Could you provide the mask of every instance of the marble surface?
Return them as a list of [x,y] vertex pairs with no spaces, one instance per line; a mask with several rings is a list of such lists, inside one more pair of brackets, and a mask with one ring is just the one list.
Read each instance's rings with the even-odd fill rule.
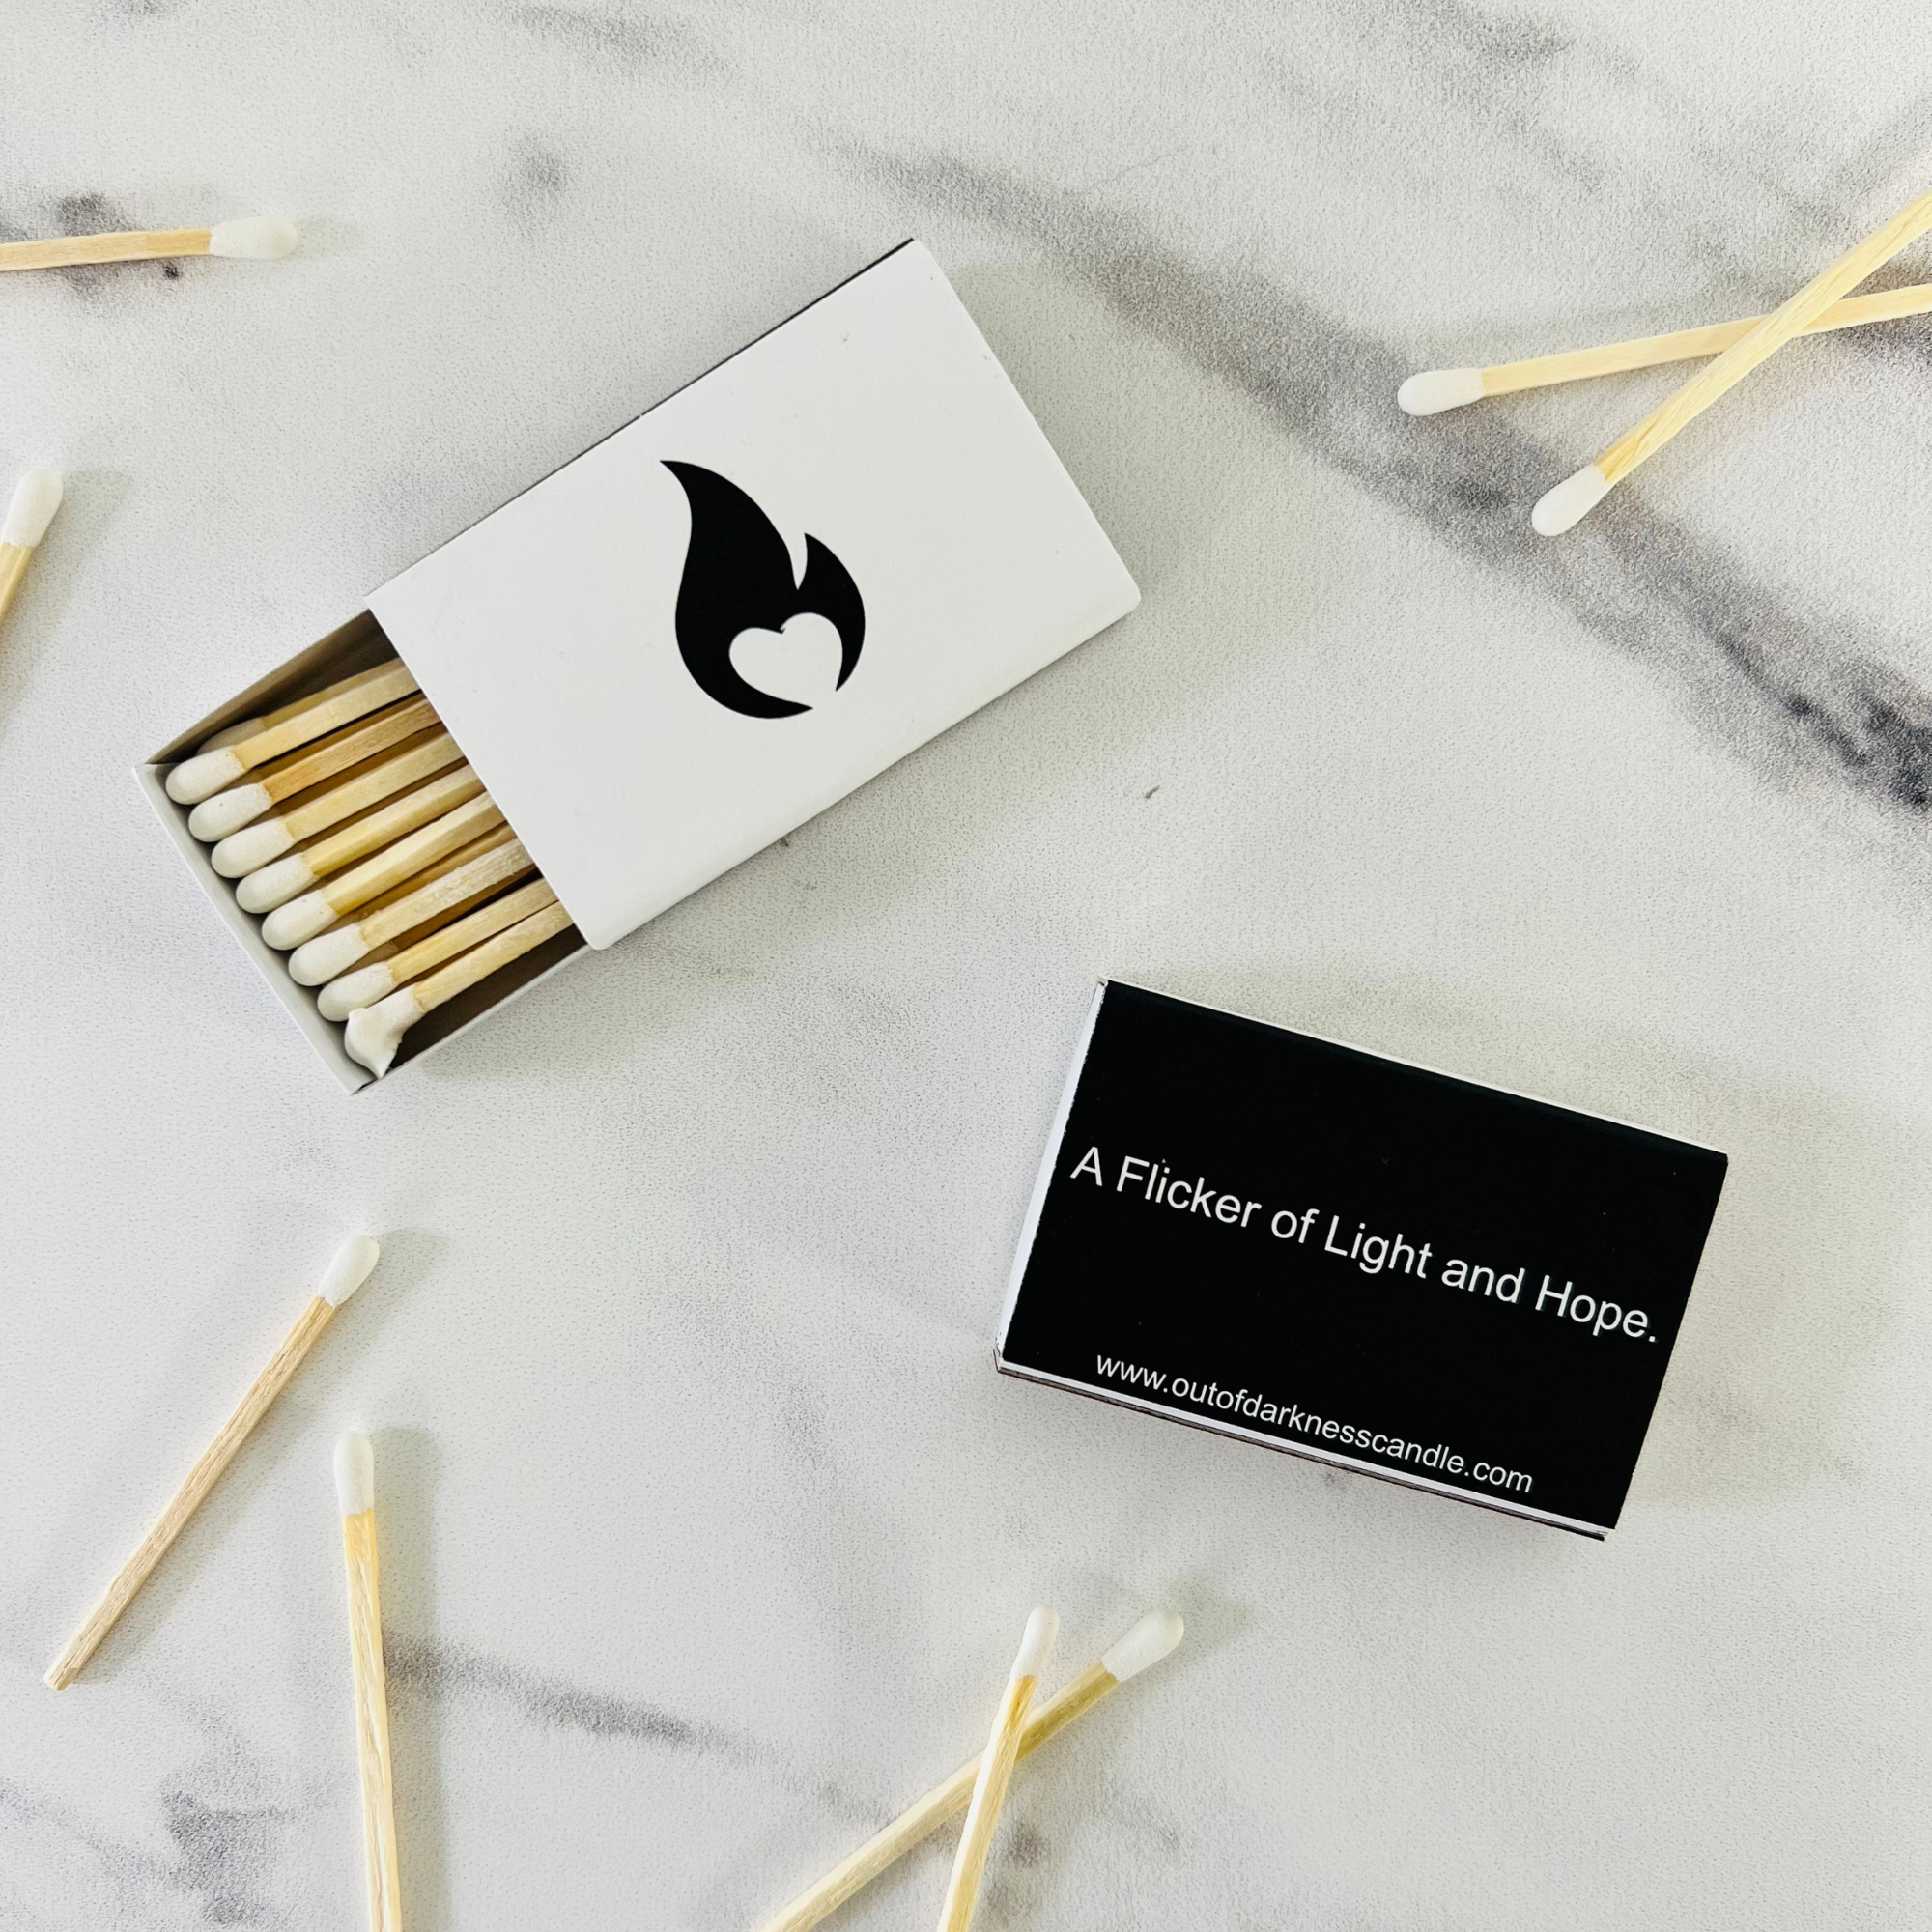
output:
[[[1401,375],[1752,312],[1925,186],[1932,111],[1893,5],[1246,4],[680,6],[14,0],[0,82],[0,224],[10,236],[286,212],[306,236],[295,259],[12,277],[0,289],[0,469],[62,466],[71,497],[0,639],[6,1335],[0,1355],[0,1921],[11,1929],[356,1924],[362,1887],[329,1444],[353,1421],[376,1435],[411,1923],[746,1928],[974,1747],[1028,1605],[1058,1604],[1069,1669],[1156,1601],[1186,1612],[1189,1643],[1023,1773],[990,1875],[987,1927],[1785,1928],[1921,1923],[1928,1888],[1932,1099],[1932,562],[1924,327],[1794,347],[1560,544],[1528,535],[1529,504],[1668,388],[1643,376],[1411,423],[1391,403]],[[180,870],[127,768],[435,543],[908,231],[933,246],[1142,582],[1140,612],[741,869],[369,1095],[343,1097]],[[1623,1527],[1604,1548],[997,1378],[988,1344],[1035,1162],[1092,981],[1120,975],[1710,1141],[1734,1156],[1730,1186]],[[388,1256],[78,1687],[54,1697],[39,1673],[351,1227],[367,1224]],[[853,1930],[930,1919],[946,1858],[928,1847],[841,1918]]]

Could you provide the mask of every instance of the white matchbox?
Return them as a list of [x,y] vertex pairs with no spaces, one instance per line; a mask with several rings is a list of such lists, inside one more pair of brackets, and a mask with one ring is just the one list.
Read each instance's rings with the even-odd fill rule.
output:
[[389,655],[399,654],[572,919],[575,927],[436,1010],[404,1036],[400,1066],[589,947],[605,948],[786,833],[1135,608],[1132,579],[941,270],[923,246],[907,241],[375,590],[360,612],[169,741],[137,775],[206,893],[347,1090],[372,1081],[235,897],[164,788],[169,769],[210,735]]

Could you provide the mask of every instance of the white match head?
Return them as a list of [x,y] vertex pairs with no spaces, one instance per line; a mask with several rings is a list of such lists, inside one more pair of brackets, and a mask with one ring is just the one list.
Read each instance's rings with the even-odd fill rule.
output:
[[1397,397],[1399,408],[1413,416],[1430,415],[1470,404],[1480,399],[1485,393],[1481,369],[1473,367],[1423,371],[1410,376],[1399,387]]
[[1539,535],[1551,536],[1568,531],[1608,495],[1611,484],[1595,463],[1591,463],[1547,492],[1535,506],[1531,520],[1533,528]]
[[404,1034],[423,1013],[412,989],[406,987],[370,1006],[350,1012],[345,1029],[345,1046],[351,1056],[381,1078],[392,1064]]
[[378,1002],[394,989],[393,974],[387,962],[379,962],[339,978],[323,986],[317,996],[318,1010],[326,1020],[341,1024],[355,1011]]
[[380,1260],[380,1246],[373,1236],[358,1234],[344,1242],[331,1261],[317,1290],[317,1296],[339,1308],[366,1280]]
[[340,1514],[345,1518],[358,1515],[373,1508],[375,1499],[373,1447],[367,1435],[353,1432],[342,1435],[335,1447],[333,1461]]
[[264,941],[277,951],[291,951],[322,932],[334,923],[337,914],[321,892],[311,892],[279,905],[265,918],[261,930]]
[[351,924],[307,940],[293,952],[289,961],[290,976],[299,984],[313,986],[331,980],[355,966],[370,950],[357,924]]
[[1119,1682],[1124,1682],[1169,1655],[1180,1642],[1184,1634],[1184,1622],[1178,1613],[1166,1609],[1150,1612],[1139,1621],[1101,1657],[1102,1667]]
[[174,766],[168,776],[165,787],[169,797],[178,803],[193,805],[210,798],[242,778],[244,768],[232,747],[200,753]]
[[1010,1674],[1011,1681],[1039,1675],[1053,1647],[1059,1629],[1059,1615],[1050,1608],[1037,1607],[1030,1614]]
[[[213,867],[221,877],[245,879],[286,854],[295,842],[282,820],[275,818],[233,833],[216,843],[210,856]],[[248,910],[264,910],[268,908],[248,906]]]
[[291,900],[316,883],[313,871],[300,854],[292,854],[248,872],[237,888],[237,900],[243,910],[255,914],[268,913]]
[[39,545],[63,498],[63,480],[59,472],[45,468],[28,471],[16,485],[3,525],[0,525],[0,542],[29,550]]
[[187,822],[191,835],[202,841],[212,843],[225,838],[261,815],[272,802],[262,784],[248,783],[229,787],[195,806]]
[[216,225],[210,233],[209,254],[232,258],[266,260],[286,256],[297,246],[298,235],[294,225],[279,217],[258,216],[228,221]]

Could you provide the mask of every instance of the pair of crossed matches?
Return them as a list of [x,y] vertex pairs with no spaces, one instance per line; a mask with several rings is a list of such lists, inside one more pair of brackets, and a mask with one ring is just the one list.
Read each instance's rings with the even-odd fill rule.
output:
[[1932,311],[1932,283],[1848,299],[1849,292],[1932,226],[1932,193],[1921,196],[1768,315],[1517,362],[1422,372],[1407,379],[1398,391],[1398,404],[1411,415],[1433,414],[1502,393],[1705,356],[1716,358],[1594,460],[1542,496],[1532,513],[1532,527],[1548,537],[1570,530],[1626,476],[1791,338]]

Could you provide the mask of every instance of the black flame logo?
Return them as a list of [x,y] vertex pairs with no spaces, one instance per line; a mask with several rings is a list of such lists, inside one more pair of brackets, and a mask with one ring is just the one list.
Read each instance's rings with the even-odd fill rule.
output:
[[796,582],[786,541],[753,498],[726,478],[696,465],[667,460],[665,466],[680,482],[691,507],[692,528],[675,611],[675,629],[681,656],[697,686],[716,701],[747,717],[782,719],[812,707],[770,695],[746,681],[731,664],[731,645],[742,633],[754,628],[780,632],[794,615],[820,614],[836,627],[842,650],[836,689],[842,688],[857,664],[864,638],[866,611],[856,583],[837,555],[815,536],[805,535],[806,565],[802,580]]

